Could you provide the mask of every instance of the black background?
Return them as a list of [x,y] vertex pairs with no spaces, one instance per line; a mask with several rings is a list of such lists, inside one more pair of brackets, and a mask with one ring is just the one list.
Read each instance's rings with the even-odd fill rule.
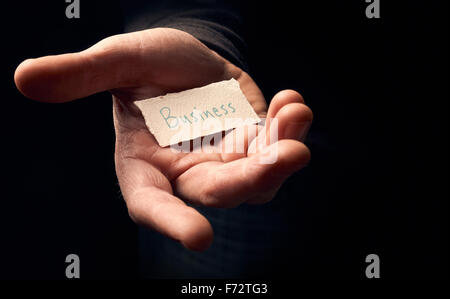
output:
[[[277,264],[277,271],[287,277],[364,278],[365,256],[374,252],[380,256],[382,278],[448,278],[448,5],[446,1],[395,1],[381,1],[381,19],[367,19],[364,12],[367,4],[362,0],[346,1],[301,1],[246,4],[248,55],[251,74],[269,100],[279,89],[291,88],[300,91],[316,116],[307,142],[313,155],[310,165],[287,181],[279,196],[290,198],[288,215],[294,220],[285,243],[283,258],[275,256],[267,264]],[[122,32],[121,9],[115,1],[81,1],[81,18],[68,20],[65,15],[66,2],[62,1],[9,2],[3,5],[1,135],[0,278],[65,278],[65,256],[76,252],[82,261],[82,278],[132,278],[138,276],[137,239],[136,227],[128,217],[115,177],[113,160],[114,138],[110,95],[106,92],[66,104],[53,105],[34,102],[25,98],[16,90],[13,79],[15,67],[26,58],[81,50],[107,36]],[[299,192],[297,183],[300,179],[306,187]]]

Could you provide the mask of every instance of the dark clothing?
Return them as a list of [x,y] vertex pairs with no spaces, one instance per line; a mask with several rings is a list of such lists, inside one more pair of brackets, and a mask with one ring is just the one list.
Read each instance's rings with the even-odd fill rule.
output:
[[242,36],[242,12],[234,6],[237,1],[123,1],[123,5],[125,16],[125,30],[129,32],[158,27],[166,27],[178,29],[189,33],[201,41],[207,46],[237,66],[248,72],[244,55],[245,49],[245,45]]

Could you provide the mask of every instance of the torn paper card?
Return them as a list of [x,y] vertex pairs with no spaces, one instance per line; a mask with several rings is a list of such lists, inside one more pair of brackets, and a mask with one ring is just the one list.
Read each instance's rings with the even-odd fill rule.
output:
[[239,82],[234,79],[214,83],[198,88],[187,90],[177,93],[171,93],[161,96],[138,101],[135,102],[136,106],[140,109],[145,120],[146,125],[162,147],[231,129],[260,122],[259,118],[240,89]]

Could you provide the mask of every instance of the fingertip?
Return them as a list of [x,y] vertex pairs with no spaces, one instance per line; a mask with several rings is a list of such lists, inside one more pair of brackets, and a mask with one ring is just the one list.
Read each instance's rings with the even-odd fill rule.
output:
[[16,69],[14,76],[15,83],[18,89],[24,96],[37,101],[58,103],[65,102],[91,94],[91,93],[84,91],[96,82],[89,80],[91,73],[86,62],[83,55],[76,53],[70,53],[68,54],[54,55],[24,60]]
[[298,142],[297,145],[302,153],[303,153],[301,158],[300,156],[298,160],[298,165],[300,165],[302,167],[306,166],[310,161],[311,159],[311,151],[304,143],[300,142]]
[[279,92],[274,96],[270,104],[267,117],[271,118],[275,117],[275,116],[282,107],[290,103],[303,103],[304,105],[304,100],[302,95],[296,91],[291,89],[287,89]]
[[297,102],[304,103],[304,99],[302,95],[298,92],[292,89],[286,89],[279,92],[275,95],[278,98],[283,98],[290,99],[290,102]]
[[[61,82],[70,78],[64,75],[64,68],[60,61],[61,59],[57,56],[46,56],[38,58],[27,59],[20,64],[16,69],[14,76],[14,80],[17,88],[23,95],[33,100],[45,102],[62,102],[67,100],[61,95],[67,93],[68,88],[62,87]],[[64,90],[63,94],[60,90]]]
[[[192,220],[191,223],[187,223],[181,235],[183,237],[179,240],[183,246],[190,250],[197,251],[203,251],[207,249],[211,246],[213,239],[213,230],[211,225],[207,219],[191,207],[193,215],[195,214],[195,220]],[[193,217],[189,219],[194,219]]]
[[313,113],[311,109],[309,107],[302,103],[289,103],[281,108],[275,116],[276,117],[285,118],[289,120],[291,122],[312,122],[313,118]]
[[302,168],[308,164],[311,158],[311,153],[308,147],[304,143],[294,140],[289,139],[285,140],[280,140],[278,145],[279,155],[279,159],[280,161],[279,166],[289,173],[294,172]]
[[[302,143],[296,140],[286,139],[278,142],[269,146],[268,151],[276,151],[277,154],[275,162],[259,168],[261,170],[255,178],[257,188],[261,191],[258,196],[247,200],[247,203],[252,204],[262,204],[271,200],[275,195],[286,179],[297,171],[303,168],[309,163],[311,156],[310,150]],[[254,159],[258,159],[256,155]]]
[[282,107],[275,116],[278,120],[279,139],[293,139],[302,141],[306,135],[313,120],[313,113],[310,108],[303,104],[299,103],[291,103]]
[[261,204],[270,201],[275,195],[285,180],[290,176],[307,165],[311,157],[309,149],[302,143],[296,140],[289,139],[285,139],[270,145],[260,152],[250,158],[252,163],[245,169],[251,169],[253,174],[253,179],[252,186],[248,189],[258,190],[252,194],[255,196],[249,198],[246,202],[254,204]]
[[[258,187],[271,186],[277,180],[281,182],[294,172],[299,170],[309,163],[311,156],[310,151],[306,145],[296,140],[290,139],[284,139],[272,144],[265,148],[257,154],[251,157],[252,162],[247,168],[254,170],[254,178],[256,182],[259,182]],[[249,166],[256,166],[251,169]]]
[[14,81],[19,91],[24,95],[31,98],[31,95],[29,91],[30,89],[30,83],[32,80],[34,76],[33,71],[33,63],[34,59],[26,59],[18,65],[15,71],[14,76]]

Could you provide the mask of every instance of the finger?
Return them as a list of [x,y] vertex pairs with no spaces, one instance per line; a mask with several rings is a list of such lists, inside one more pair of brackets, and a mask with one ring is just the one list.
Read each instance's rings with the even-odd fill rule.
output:
[[[287,104],[279,108],[274,118],[267,118],[265,122],[265,127],[258,134],[254,140],[250,144],[248,148],[247,154],[251,155],[258,152],[263,148],[279,140],[286,139],[290,139],[304,141],[305,138],[309,130],[313,117],[312,111],[307,106],[302,103],[296,102],[288,102],[284,101]],[[277,97],[282,101],[283,101],[283,98]]]
[[290,103],[304,103],[303,97],[297,92],[293,90],[284,90],[279,92],[273,97],[268,110],[267,117],[268,118],[274,118],[275,116],[281,108]]
[[[216,207],[232,207],[250,199],[254,201],[263,202],[270,200],[286,178],[296,171],[300,169],[308,163],[310,157],[310,153],[308,149],[303,143],[293,140],[280,140],[280,141],[267,147],[264,151],[255,154],[249,157],[240,159],[226,163],[220,162],[209,162],[200,164],[191,168],[176,179],[173,184],[176,193],[182,194],[185,199],[193,203]],[[274,162],[270,164],[262,163],[269,152],[277,154]]]
[[291,139],[303,141],[308,131],[313,119],[313,114],[311,110],[305,105],[301,103],[295,102],[297,103],[289,103],[284,106],[280,109],[275,116],[278,121],[278,139]]
[[[224,137],[222,145],[223,152],[222,157],[223,161],[226,162],[241,158],[246,156],[248,152],[257,152],[259,144],[269,144],[274,142],[270,135],[272,131],[269,127],[275,124],[272,119],[266,119],[266,123],[265,134],[257,136],[256,142],[251,142],[261,130],[256,126],[249,126],[238,128],[232,131]],[[307,133],[312,122],[313,116],[311,109],[302,103],[296,101],[294,102],[285,101],[286,97],[277,97],[286,105],[279,108],[276,116],[278,129],[277,136],[278,140],[285,139],[291,139],[303,141]],[[251,149],[248,150],[249,144]],[[233,150],[227,150],[228,148]]]
[[171,238],[180,242],[187,248],[193,250],[203,250],[209,247],[213,238],[213,230],[208,220],[197,211],[173,195],[170,184],[164,175],[150,164],[142,160],[129,158],[116,160],[116,169],[122,193],[126,202],[130,217],[138,224],[155,230]]
[[[223,62],[204,45],[187,33],[175,29],[158,28],[113,36],[105,39],[83,52],[37,58],[26,60],[17,67],[15,74],[15,81],[18,88],[24,95],[36,100],[55,102],[64,102],[83,97],[99,92],[115,88],[135,86],[151,82],[170,88],[185,89],[206,84],[215,81],[220,80],[223,75]],[[183,47],[183,52],[180,56],[180,43]]]
[[283,139],[274,144],[272,144],[256,154],[251,154],[251,157],[256,156],[259,161],[270,161],[275,157],[276,159],[274,163],[267,166],[269,167],[261,167],[262,170],[256,178],[257,186],[263,190],[265,185],[268,190],[247,199],[246,202],[253,204],[260,204],[265,203],[271,200],[287,178],[297,171],[306,166],[309,162],[311,154],[308,148],[301,142],[291,139]]
[[246,125],[248,126],[239,127],[232,130],[226,134],[222,140],[220,145],[221,149],[221,159],[223,162],[227,162],[246,157],[247,156],[248,148],[251,143],[261,129],[261,125]]

